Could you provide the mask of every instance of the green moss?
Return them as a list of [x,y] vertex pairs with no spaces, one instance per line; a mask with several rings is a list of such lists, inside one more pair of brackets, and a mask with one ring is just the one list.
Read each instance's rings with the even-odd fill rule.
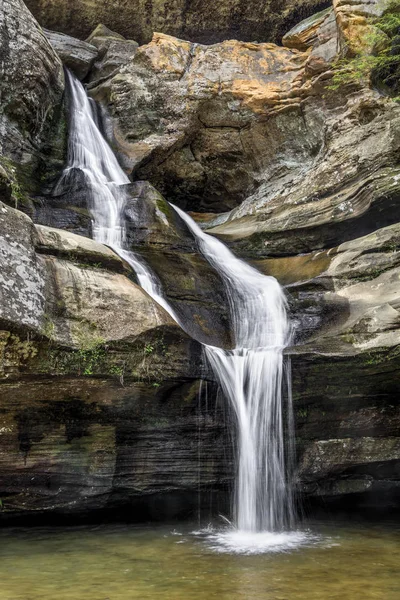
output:
[[363,49],[359,50],[354,57],[341,59],[336,64],[336,71],[329,89],[336,90],[345,85],[352,84],[371,83],[386,90],[393,95],[395,100],[399,100],[398,95],[400,91],[400,0],[392,0],[387,7],[385,12],[380,18],[370,18],[369,23],[372,27],[364,36],[362,42]]
[[6,173],[5,185],[9,188],[11,203],[16,209],[21,208],[27,208],[31,202],[28,195],[24,192],[20,182],[18,166],[9,159],[1,155],[0,156],[0,165]]
[[297,415],[302,418],[306,418],[308,415],[308,409],[306,408],[301,408],[297,410]]

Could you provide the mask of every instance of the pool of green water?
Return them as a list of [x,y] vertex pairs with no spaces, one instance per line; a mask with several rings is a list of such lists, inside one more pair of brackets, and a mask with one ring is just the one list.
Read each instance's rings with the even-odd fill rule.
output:
[[400,530],[395,524],[317,523],[313,522],[288,539],[255,541],[253,547],[249,539],[231,539],[229,531],[222,532],[210,529],[200,530],[194,525],[149,526],[117,525],[65,528],[5,529],[0,532],[0,600],[145,600],[149,599],[186,600],[326,600],[400,600]]

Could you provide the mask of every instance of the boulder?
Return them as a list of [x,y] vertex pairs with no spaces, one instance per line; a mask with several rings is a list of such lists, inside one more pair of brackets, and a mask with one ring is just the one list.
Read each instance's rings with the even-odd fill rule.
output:
[[21,0],[3,0],[0,15],[0,44],[1,48],[0,75],[0,164],[5,175],[11,203],[26,207],[30,204],[26,193],[37,191],[43,178],[60,168],[63,159],[65,136],[63,117],[62,99],[64,87],[64,76],[61,62],[44,35],[39,25]]
[[81,80],[85,78],[96,60],[98,52],[96,47],[88,43],[61,33],[44,29],[44,33],[55,51],[61,59],[64,65],[68,68]]
[[127,40],[122,36],[110,30],[101,23],[91,34],[86,41],[95,46],[98,51],[98,57],[93,67],[90,78],[91,82],[89,87],[95,87],[104,80],[112,76],[118,72],[120,68],[129,62],[135,55],[138,45],[134,40]]

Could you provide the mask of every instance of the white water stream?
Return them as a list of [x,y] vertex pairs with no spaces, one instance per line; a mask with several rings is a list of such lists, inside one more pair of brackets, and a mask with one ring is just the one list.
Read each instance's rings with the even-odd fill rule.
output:
[[[249,533],[282,531],[294,525],[293,499],[290,483],[290,449],[285,448],[285,434],[291,447],[293,440],[290,393],[285,418],[283,409],[284,367],[283,350],[290,340],[290,327],[287,316],[285,296],[277,281],[260,273],[243,261],[236,258],[222,242],[204,233],[184,211],[173,206],[198,242],[199,250],[220,275],[226,287],[235,339],[235,348],[230,350],[204,345],[206,355],[213,371],[236,414],[238,434],[238,466],[235,497],[235,525],[239,531]],[[95,111],[82,85],[75,77],[68,73],[71,95],[68,165],[57,187],[61,187],[77,168],[84,173],[90,197],[94,239],[111,247],[132,266],[142,287],[183,327],[176,314],[163,295],[160,282],[140,257],[126,249],[124,210],[128,198],[126,188],[129,181],[97,126]]]

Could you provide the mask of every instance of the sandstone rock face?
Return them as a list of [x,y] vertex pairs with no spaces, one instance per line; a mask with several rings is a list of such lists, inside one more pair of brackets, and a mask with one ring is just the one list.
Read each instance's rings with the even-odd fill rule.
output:
[[62,134],[58,143],[54,143],[54,137],[59,124],[64,81],[61,61],[54,52],[39,26],[21,0],[2,0],[2,8],[0,14],[0,46],[1,50],[0,71],[0,163],[5,173],[3,177],[12,192],[14,200],[23,201],[22,194],[24,188],[31,190],[37,187],[38,170],[41,175],[61,158]]
[[82,38],[86,37],[99,22],[129,38],[135,39],[142,44],[150,40],[154,31],[159,31],[197,42],[212,43],[229,38],[264,41],[277,41],[293,25],[298,21],[331,4],[322,0],[282,0],[278,2],[271,0],[253,0],[233,2],[229,0],[221,0],[217,3],[207,0],[186,2],[182,0],[177,0],[172,3],[161,0],[146,2],[142,0],[117,0],[112,3],[103,0],[99,0],[94,3],[89,0],[70,0],[67,4],[61,0],[27,0],[27,6],[44,26]]
[[[115,75],[90,84],[92,96],[108,104],[115,126],[115,138],[133,175],[148,180],[168,198],[187,210],[222,213],[216,222],[207,224],[209,232],[234,245],[243,256],[287,255],[330,247],[352,238],[369,232],[398,220],[398,136],[400,108],[396,103],[365,87],[349,87],[344,94],[330,89],[334,61],[340,55],[343,30],[338,27],[338,15],[344,8],[339,2],[335,7],[300,25],[284,39],[287,47],[229,41],[211,46],[201,46],[156,33],[151,43],[138,49],[134,58]],[[346,18],[357,22],[358,8],[346,4]],[[365,3],[365,11],[379,13],[370,3]]]
[[85,78],[92,66],[98,54],[96,47],[67,35],[47,30],[43,30],[46,36],[55,51],[61,59],[64,65],[73,71],[77,77],[81,80]]
[[[223,486],[229,480],[231,469],[226,464],[226,431],[220,406],[210,414],[205,410],[206,397],[200,403],[198,378],[204,372],[200,345],[190,339],[146,293],[128,278],[128,267],[109,249],[91,240],[65,231],[35,225],[25,214],[1,203],[0,208],[0,387],[1,405],[0,428],[0,494],[2,501],[0,519],[50,513],[81,514],[131,502],[137,496],[172,491]],[[198,434],[208,455],[198,467]]]
[[[155,388],[146,383],[126,384],[122,387],[114,376],[114,380],[87,378],[44,378],[33,382],[9,381],[1,383],[2,411],[0,418],[0,487],[2,500],[1,521],[22,517],[31,524],[38,518],[45,519],[69,515],[90,518],[100,510],[121,515],[121,507],[129,506],[128,518],[132,520],[158,519],[162,516],[169,493],[184,495],[206,495],[210,490],[221,488],[231,480],[231,447],[225,426],[222,407],[209,398],[208,406],[204,397],[199,401],[199,382],[169,382]],[[151,507],[160,492],[161,498],[152,513]],[[187,500],[183,512],[191,511]]]
[[[115,365],[119,374],[139,378],[145,373],[147,378],[162,377],[182,377],[193,371],[190,362],[192,352],[199,354],[200,348],[184,334],[167,313],[138,286],[130,280],[128,266],[110,250],[91,240],[59,230],[34,225],[25,214],[1,204],[1,269],[0,290],[2,299],[0,318],[3,329],[1,374],[6,378],[19,373],[65,375],[81,375],[86,368],[88,375],[95,374],[111,375]],[[168,363],[161,367],[168,354]]]
[[[115,135],[134,175],[148,180],[169,198],[187,209],[213,211],[229,210],[245,199],[256,186],[264,163],[272,174],[279,167],[275,158],[277,154],[291,154],[303,163],[310,163],[320,142],[316,133],[305,130],[303,117],[294,97],[294,91],[302,88],[302,75],[308,55],[269,44],[256,44],[228,41],[212,46],[200,46],[156,33],[151,44],[139,48],[133,60],[116,75],[90,91],[95,98],[107,102],[116,124]],[[277,114],[267,122],[266,116],[273,113],[277,107],[293,111],[290,116]]]
[[286,47],[296,49],[301,51],[305,51],[310,47],[312,47],[316,44],[321,24],[324,22],[328,14],[332,12],[332,8],[329,8],[317,13],[295,25],[292,29],[285,34],[282,39],[282,44]]
[[400,410],[397,400],[400,386],[400,285],[400,227],[398,223],[329,250],[302,256],[261,260],[255,262],[265,273],[274,275],[287,284],[294,320],[298,322],[298,345],[288,351],[292,356],[293,385],[297,430],[299,473],[303,488],[308,494],[329,497],[364,494],[364,502],[393,503],[398,497],[399,442]]

